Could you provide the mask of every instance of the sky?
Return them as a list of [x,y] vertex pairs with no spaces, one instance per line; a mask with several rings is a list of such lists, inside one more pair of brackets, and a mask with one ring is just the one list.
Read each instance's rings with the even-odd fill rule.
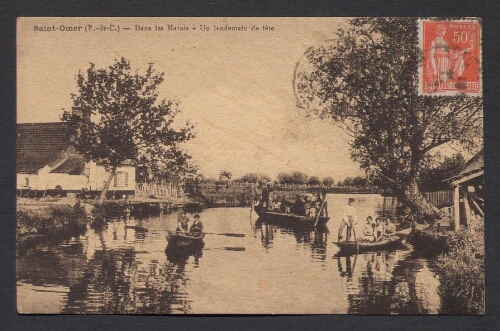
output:
[[[348,138],[334,123],[308,118],[296,106],[292,83],[295,66],[307,49],[333,38],[333,32],[344,20],[336,18],[20,18],[17,25],[18,59],[17,67],[18,81],[17,122],[22,123],[58,121],[63,108],[69,110],[73,104],[69,95],[77,90],[75,76],[79,70],[85,71],[92,61],[98,68],[110,66],[115,59],[123,57],[130,60],[132,68],[144,72],[151,62],[156,70],[165,73],[165,80],[160,89],[160,98],[180,101],[181,111],[177,119],[181,123],[188,119],[195,124],[196,138],[185,144],[185,149],[191,153],[202,174],[208,177],[217,177],[221,170],[228,170],[235,178],[249,172],[265,173],[274,178],[280,172],[300,171],[322,178],[330,175],[336,180],[362,174],[359,166],[350,159]],[[248,31],[223,31],[225,27],[246,27]],[[168,30],[169,25],[184,29]],[[163,27],[163,31],[156,31],[155,26]]]

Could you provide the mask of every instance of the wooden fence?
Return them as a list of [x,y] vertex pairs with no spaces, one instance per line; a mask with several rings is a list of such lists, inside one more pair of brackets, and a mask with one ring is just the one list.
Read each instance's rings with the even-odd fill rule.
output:
[[152,196],[170,198],[184,198],[185,196],[183,189],[181,185],[173,182],[167,183],[137,183],[136,185],[135,196],[142,197],[146,198]]
[[441,190],[439,191],[425,192],[424,195],[427,200],[432,203],[438,208],[447,207],[453,206],[453,190]]

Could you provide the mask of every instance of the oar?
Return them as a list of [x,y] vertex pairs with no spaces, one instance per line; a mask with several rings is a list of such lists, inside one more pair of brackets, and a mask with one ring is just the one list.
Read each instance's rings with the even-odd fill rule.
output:
[[359,248],[356,235],[354,224],[354,222],[352,222],[352,230],[354,235],[356,246],[356,251],[359,252]]
[[204,232],[204,234],[220,235],[224,236],[241,237],[245,237],[245,234],[231,233],[216,233]]
[[245,247],[218,247],[216,248],[205,248],[203,249],[204,251],[209,250],[219,250],[236,251],[245,251]]

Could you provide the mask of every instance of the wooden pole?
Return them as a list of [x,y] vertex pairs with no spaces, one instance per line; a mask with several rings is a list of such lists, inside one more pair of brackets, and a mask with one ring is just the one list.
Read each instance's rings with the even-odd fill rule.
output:
[[455,231],[459,231],[460,227],[460,189],[458,185],[457,185],[454,190],[454,216],[454,229]]
[[320,208],[316,217],[315,224],[314,226],[316,227],[318,223],[323,207],[326,199],[326,193],[323,197],[322,202]]
[[468,228],[471,220],[471,211],[470,206],[468,201],[468,197],[469,193],[467,191],[463,199],[465,208],[466,220],[466,225]]
[[354,224],[354,220],[353,219],[352,228],[352,229],[356,245],[356,250],[359,251],[359,248],[356,235]]

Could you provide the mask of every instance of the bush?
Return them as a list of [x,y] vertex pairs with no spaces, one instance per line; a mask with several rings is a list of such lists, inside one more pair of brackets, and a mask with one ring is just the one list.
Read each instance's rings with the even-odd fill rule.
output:
[[80,230],[86,226],[86,214],[84,208],[78,204],[73,207],[66,205],[54,205],[45,210],[30,211],[20,210],[17,213],[18,234],[30,233],[34,233],[46,235],[57,235],[61,233]]
[[472,223],[468,229],[463,228],[458,232],[450,236],[449,241],[449,253],[443,254],[439,256],[436,263],[437,271],[440,276],[440,283],[439,290],[442,300],[442,307],[443,313],[472,314],[484,314],[485,273],[484,266],[484,226],[481,220]]

